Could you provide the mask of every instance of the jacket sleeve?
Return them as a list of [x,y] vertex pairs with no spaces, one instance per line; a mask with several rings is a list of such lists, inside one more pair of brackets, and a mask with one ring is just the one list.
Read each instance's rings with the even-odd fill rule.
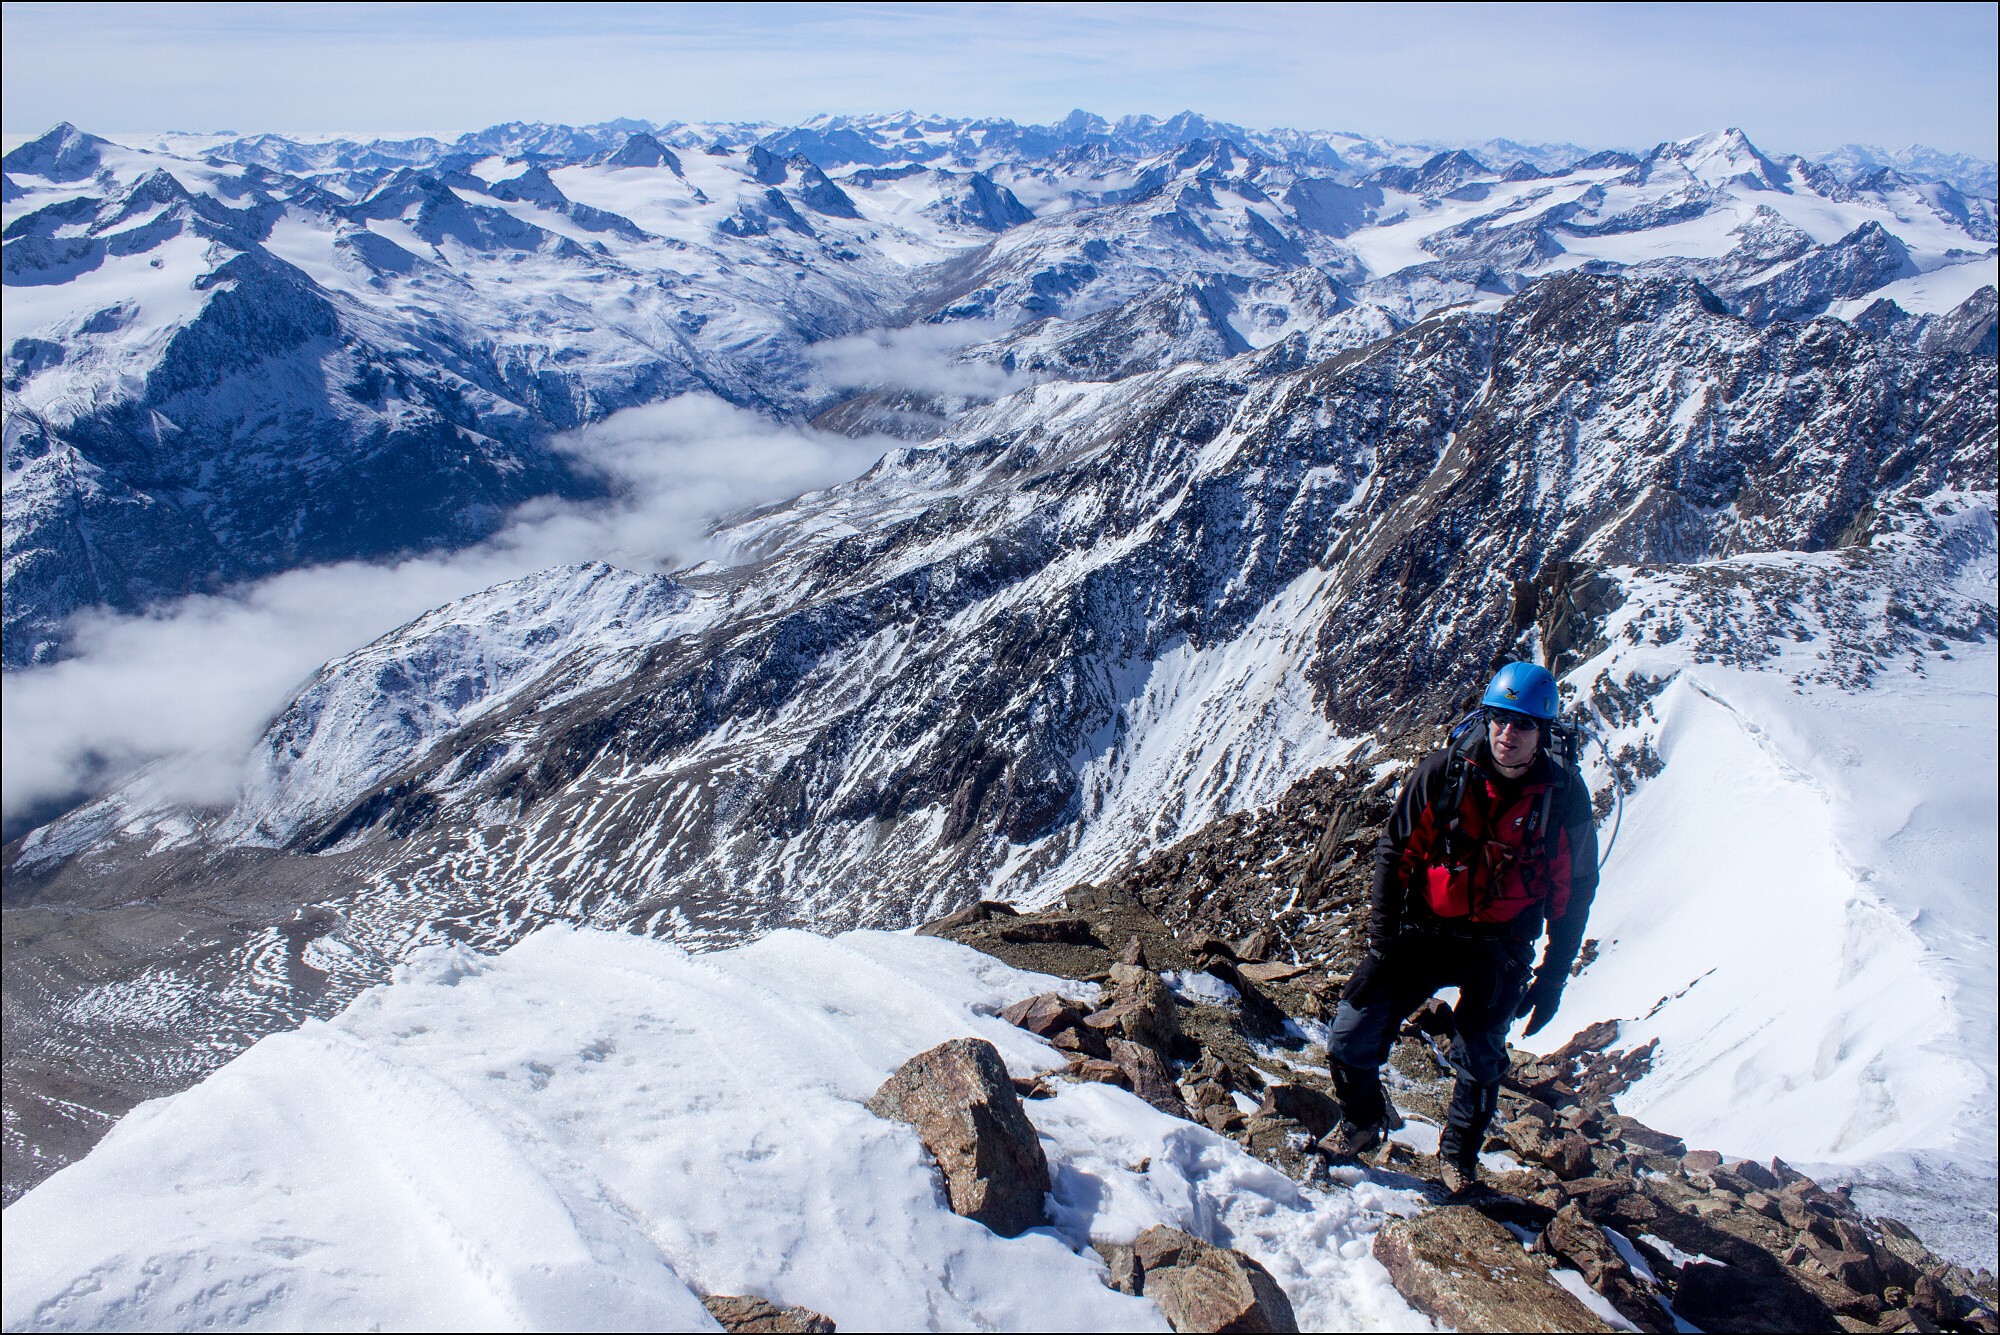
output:
[[1554,970],[1567,974],[1579,951],[1598,884],[1598,850],[1589,788],[1580,773],[1572,768],[1565,777],[1562,819],[1570,865],[1570,887],[1564,915],[1548,921],[1548,939],[1541,966],[1542,971]]
[[1430,805],[1437,799],[1449,756],[1441,750],[1425,757],[1404,783],[1376,845],[1374,875],[1369,902],[1366,943],[1372,948],[1380,948],[1397,937],[1405,924],[1407,897],[1400,863],[1412,837]]

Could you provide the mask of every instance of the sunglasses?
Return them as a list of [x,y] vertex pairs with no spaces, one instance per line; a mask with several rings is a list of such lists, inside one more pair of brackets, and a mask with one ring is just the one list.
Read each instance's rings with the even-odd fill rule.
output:
[[1540,720],[1528,715],[1507,710],[1494,708],[1487,711],[1487,716],[1490,723],[1511,728],[1518,732],[1532,732],[1539,731],[1541,724]]

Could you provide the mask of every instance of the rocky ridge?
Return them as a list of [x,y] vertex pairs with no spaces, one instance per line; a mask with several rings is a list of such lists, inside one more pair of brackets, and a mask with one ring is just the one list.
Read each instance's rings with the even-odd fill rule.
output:
[[[1579,1282],[1634,1329],[1734,1331],[2000,1330],[1994,1277],[1943,1261],[1896,1219],[1865,1217],[1843,1189],[1828,1191],[1781,1161],[1728,1160],[1617,1112],[1616,1097],[1647,1069],[1650,1052],[1617,1050],[1618,1024],[1593,1025],[1552,1055],[1515,1054],[1477,1190],[1449,1198],[1422,1135],[1398,1134],[1369,1165],[1330,1166],[1310,1147],[1338,1118],[1320,1049],[1308,1037],[1328,1013],[1344,974],[1264,956],[1292,951],[1267,929],[1231,943],[1201,926],[1229,929],[1234,896],[1218,894],[1231,878],[1183,852],[1179,932],[1151,912],[1145,892],[1158,876],[1073,888],[1061,908],[1023,914],[1003,903],[983,903],[923,928],[1024,966],[1103,985],[1098,1003],[1073,1002],[1056,993],[1017,1004],[1004,1016],[1072,1055],[1065,1078],[1120,1083],[1160,1110],[1202,1122],[1305,1183],[1332,1186],[1371,1172],[1426,1184],[1433,1208],[1383,1225],[1374,1251],[1412,1305],[1459,1330],[1613,1329],[1574,1293]],[[1436,1130],[1449,1094],[1450,1010],[1434,1001],[1407,1023],[1391,1058],[1393,1099],[1414,1127]],[[1216,839],[1251,855],[1312,856],[1316,840],[1288,839],[1276,823]],[[1297,806],[1335,794],[1366,801],[1358,779],[1317,774]],[[1323,824],[1320,841],[1341,828],[1355,808],[1336,801]],[[1322,907],[1317,915],[1351,927],[1354,910]],[[1225,991],[1188,983],[1197,971]],[[1188,905],[1215,901],[1216,917]]]

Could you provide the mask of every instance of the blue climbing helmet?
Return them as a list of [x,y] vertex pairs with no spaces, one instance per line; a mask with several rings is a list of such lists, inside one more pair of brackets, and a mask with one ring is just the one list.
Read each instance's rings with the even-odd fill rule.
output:
[[1547,670],[1531,662],[1517,661],[1502,667],[1492,679],[1481,701],[1482,705],[1528,715],[1545,722],[1553,722],[1560,711],[1560,697],[1555,679]]

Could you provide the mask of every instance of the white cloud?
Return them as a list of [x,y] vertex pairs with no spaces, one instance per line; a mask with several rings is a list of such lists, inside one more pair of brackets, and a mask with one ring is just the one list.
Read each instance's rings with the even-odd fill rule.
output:
[[156,762],[161,792],[198,803],[226,801],[241,778],[243,758],[268,721],[321,664],[451,600],[549,566],[596,559],[635,569],[669,570],[712,556],[707,534],[715,517],[853,478],[880,457],[885,443],[788,428],[707,396],[690,396],[625,411],[554,442],[557,449],[607,482],[611,498],[595,504],[540,500],[519,508],[496,536],[470,549],[384,564],[349,562],[290,571],[223,594],[190,597],[143,616],[88,611],[71,621],[66,660],[6,676],[0,688],[0,800],[9,823],[80,790],[96,791],[141,764]]
[[904,328],[872,330],[819,343],[806,350],[811,363],[830,388],[852,390],[883,388],[991,399],[1023,387],[1028,382],[989,362],[961,362],[952,355],[967,346],[1000,336],[1007,327],[997,322],[961,321],[948,324],[920,324]]

